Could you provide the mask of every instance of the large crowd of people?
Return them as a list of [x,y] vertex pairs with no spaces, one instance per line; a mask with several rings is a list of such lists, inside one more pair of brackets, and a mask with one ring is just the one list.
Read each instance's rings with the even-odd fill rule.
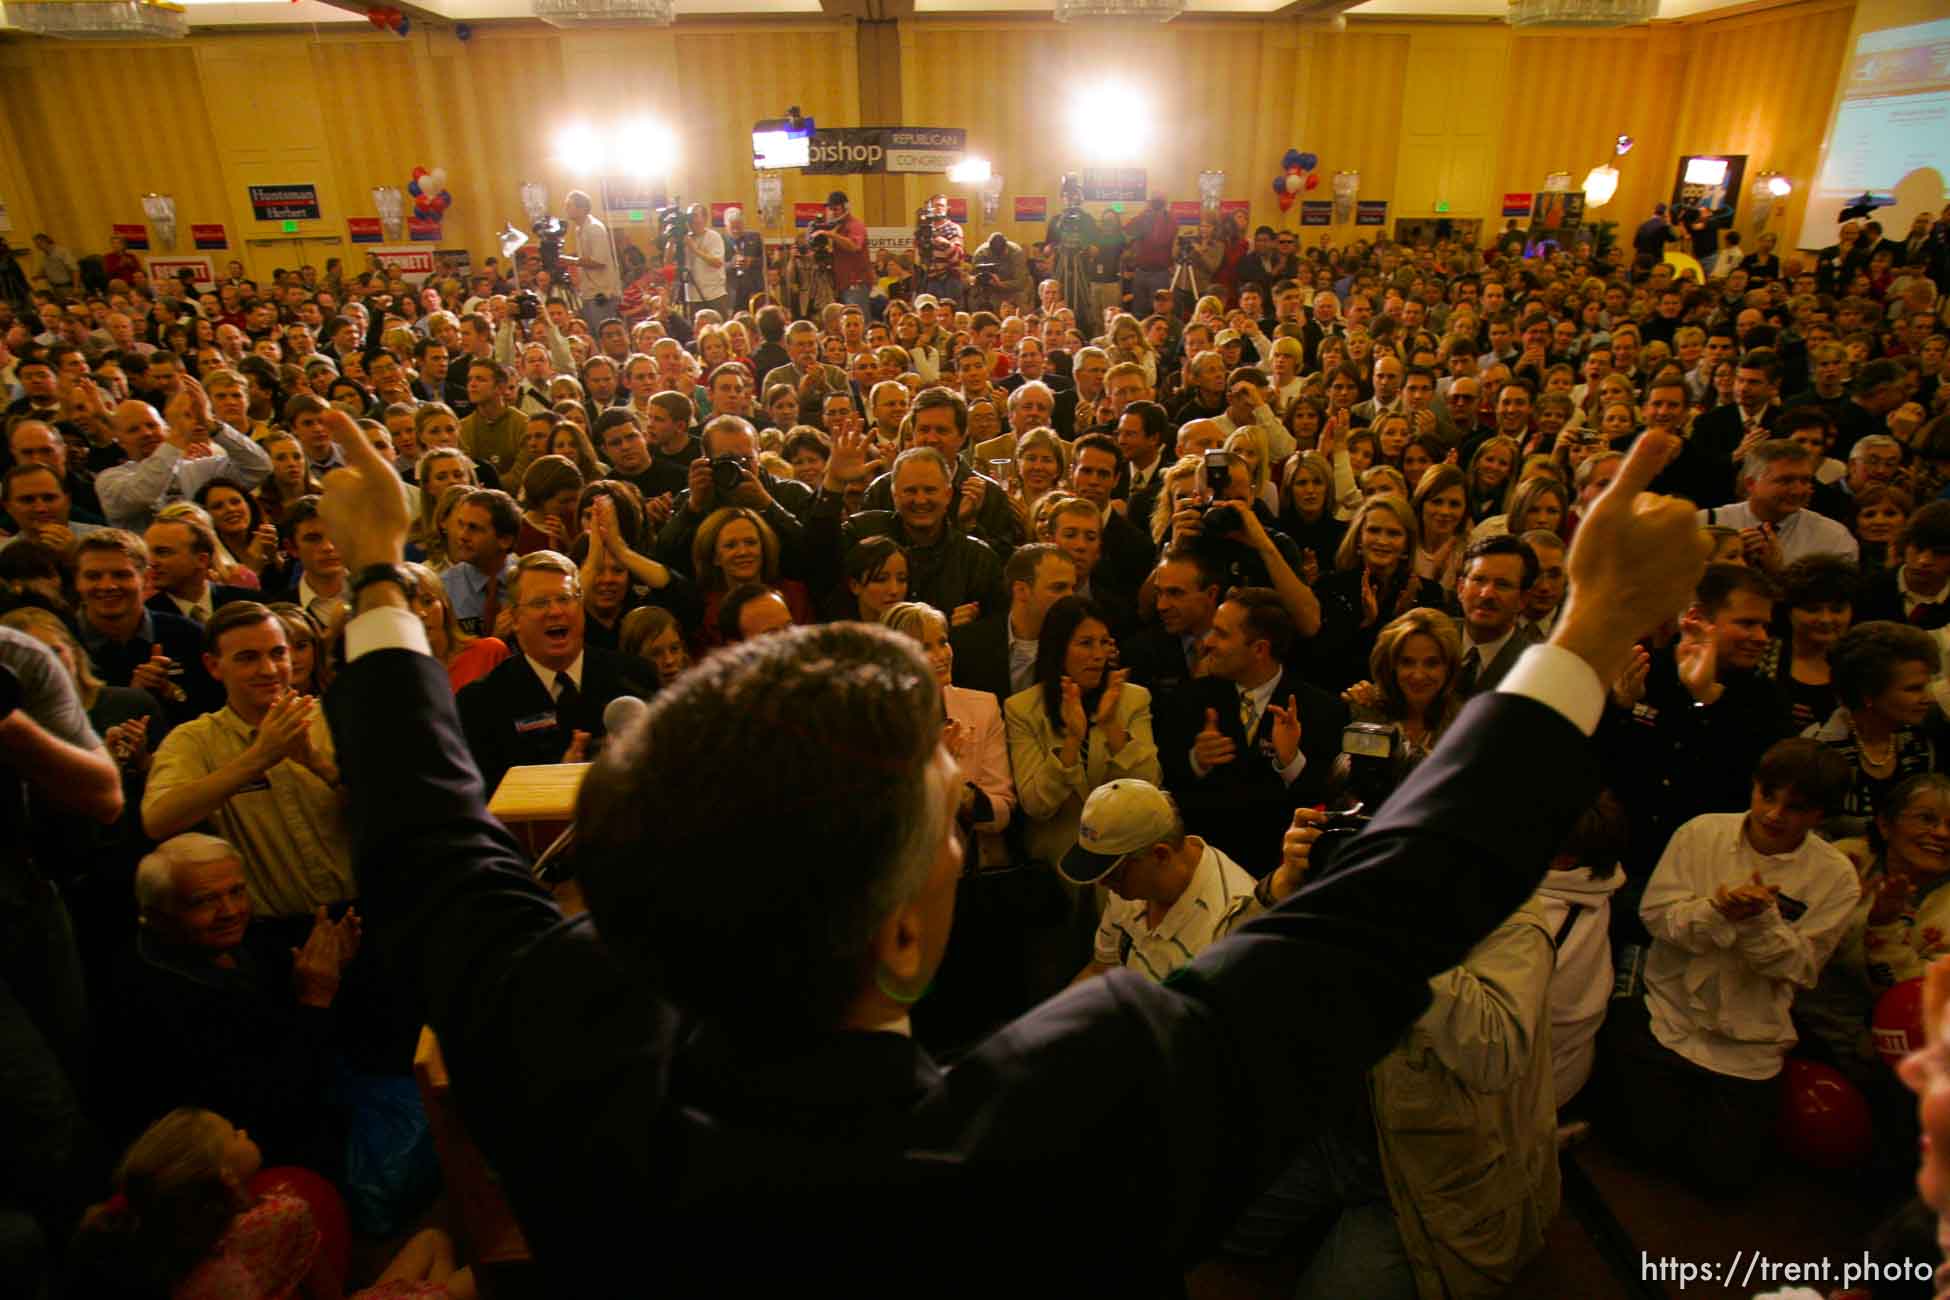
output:
[[[1322,243],[1208,219],[1191,238],[1196,274],[1174,277],[1170,210],[1052,223],[1047,241],[978,244],[933,210],[913,258],[875,270],[843,193],[814,241],[768,275],[762,243],[694,216],[683,287],[662,250],[611,270],[586,196],[570,196],[571,252],[409,283],[375,263],[151,282],[126,252],[92,264],[42,235],[40,274],[0,305],[2,678],[32,738],[8,737],[0,912],[0,1291],[233,1297],[371,1282],[373,1295],[472,1295],[476,1279],[424,1217],[439,1176],[410,1076],[421,1024],[444,1025],[477,972],[432,967],[427,931],[447,902],[377,885],[369,861],[473,811],[513,767],[590,762],[580,884],[610,944],[653,951],[683,1078],[782,1148],[774,1187],[698,1131],[633,1135],[664,1162],[730,1158],[739,1174],[668,1169],[690,1198],[673,1222],[739,1192],[777,1210],[816,1181],[796,1164],[866,1160],[740,1065],[833,1025],[909,1036],[972,1091],[996,1028],[1100,979],[1183,989],[1208,946],[1246,953],[1293,893],[1361,875],[1370,818],[1416,821],[1393,791],[1447,798],[1453,735],[1480,768],[1468,791],[1528,881],[1414,989],[1311,1010],[1345,1069],[1313,1132],[1224,1159],[1165,1133],[1164,1183],[1207,1163],[1253,1180],[1204,1206],[1161,1194],[1145,1266],[1299,1253],[1300,1296],[1498,1295],[1537,1254],[1559,1205],[1558,1145],[1594,1122],[1651,1171],[1719,1196],[1746,1194],[1788,1150],[1774,1127],[1791,1060],[1835,1071],[1874,1115],[1864,1175],[1898,1208],[1918,1120],[1870,1032],[1878,998],[1950,953],[1936,886],[1950,878],[1950,209],[1903,232],[1851,221],[1815,255],[1720,247],[1704,281],[1658,257],[1664,234],[1619,249]],[[1612,663],[1587,702],[1596,778],[1545,773],[1482,740],[1511,692],[1531,694],[1597,566],[1609,487],[1628,472],[1689,503],[1705,571]],[[469,1112],[545,1259],[566,1237],[528,1180],[562,1171],[485,1108]],[[1108,1120],[1152,1113],[1129,1096],[1038,1095],[1036,1106],[1099,1106],[1074,1135],[1002,1085],[984,1122],[1081,1154]],[[893,923],[941,882],[868,878],[946,817],[958,862],[944,890],[957,919]],[[387,556],[341,503],[387,468],[403,549]],[[441,700],[385,692],[375,644],[430,653]],[[622,1002],[523,1041],[538,1063],[616,1027]],[[1094,1042],[1098,1052],[1239,1048],[1226,1027]],[[901,1225],[926,1212],[927,1176],[908,1166],[872,1201]],[[336,1186],[361,1240],[398,1248],[351,1264],[324,1228]],[[889,784],[938,732],[950,782]],[[614,870],[623,846],[684,860],[684,880]],[[1462,904],[1430,876],[1419,907],[1476,918],[1511,882]],[[1351,968],[1398,951],[1376,933],[1332,939]],[[738,808],[716,843],[660,819]],[[996,1217],[1011,1226],[1087,1188],[1042,1189]],[[551,959],[550,978],[621,979],[588,954]],[[511,841],[483,821],[471,849],[521,872]],[[477,934],[441,937],[450,964],[497,933],[483,908]],[[373,590],[398,592],[395,622],[361,631]],[[859,1150],[915,1138],[859,1120]],[[985,1213],[961,1184],[940,1213]],[[554,1017],[514,995],[496,1016]],[[1020,1154],[991,1134],[982,1161]]]

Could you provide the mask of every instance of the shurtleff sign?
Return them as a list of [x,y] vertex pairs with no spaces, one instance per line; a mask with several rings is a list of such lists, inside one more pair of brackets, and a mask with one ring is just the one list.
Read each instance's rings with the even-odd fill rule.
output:
[[809,148],[809,164],[801,170],[808,174],[939,173],[961,161],[965,150],[966,131],[958,128],[870,127],[822,129],[814,131]]

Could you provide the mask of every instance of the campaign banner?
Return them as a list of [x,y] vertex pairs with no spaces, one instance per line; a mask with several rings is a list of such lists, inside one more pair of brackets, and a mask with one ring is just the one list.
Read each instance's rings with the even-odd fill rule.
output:
[[962,160],[966,147],[966,129],[901,126],[815,129],[808,146],[808,164],[801,170],[807,174],[943,173]]
[[1532,192],[1509,192],[1502,195],[1501,215],[1506,218],[1528,216],[1531,211],[1533,196]]
[[147,226],[143,224],[119,224],[112,224],[111,230],[112,235],[123,238],[127,251],[147,251],[150,246]]
[[890,227],[868,227],[868,251],[870,255],[877,255],[883,251],[895,254],[911,253],[914,247],[913,228],[908,226]]
[[1233,217],[1237,228],[1243,233],[1250,233],[1248,229],[1251,215],[1251,201],[1242,199],[1221,200],[1219,207],[1221,218],[1228,216]]
[[1331,200],[1302,200],[1301,226],[1306,227],[1325,227],[1331,225],[1333,204]]
[[314,220],[320,218],[321,212],[316,185],[287,185],[248,186],[248,194],[255,219],[259,221]]
[[213,292],[216,288],[213,261],[207,257],[183,256],[152,256],[144,259],[145,269],[153,284],[178,281],[181,271],[188,269],[194,272],[192,282],[200,292]]
[[224,226],[220,224],[191,224],[190,229],[194,246],[198,249],[220,250],[228,247],[227,235]]
[[1201,211],[1200,203],[1194,199],[1183,201],[1172,201],[1168,207],[1174,226],[1195,226],[1199,223]]
[[968,202],[965,197],[951,196],[947,198],[947,212],[950,219],[962,224],[966,224],[968,220]]
[[736,202],[726,202],[714,201],[709,204],[712,227],[722,228],[725,223],[725,213],[730,209],[736,207],[742,210],[743,204]]
[[407,220],[409,240],[413,242],[438,242],[441,234],[441,222],[423,219],[415,217]]
[[793,222],[795,227],[803,229],[824,218],[826,213],[825,205],[820,202],[794,202],[793,207]]
[[[599,185],[601,203],[605,212],[645,212],[669,204],[668,196],[662,183],[639,178],[604,178]],[[644,219],[633,215],[630,220]]]
[[350,242],[357,244],[376,244],[382,242],[383,236],[381,221],[378,217],[348,217],[347,223]]
[[417,282],[432,274],[436,267],[436,255],[434,250],[407,246],[389,246],[371,250],[370,255],[381,263],[389,273],[396,274],[410,282]]
[[1085,167],[1078,173],[1085,200],[1099,202],[1142,202],[1146,197],[1146,171],[1142,168],[1129,168]]
[[1381,226],[1385,225],[1388,202],[1379,200],[1361,200],[1356,203],[1355,226]]
[[1013,220],[1020,222],[1042,222],[1048,220],[1047,197],[1040,195],[1020,195],[1013,198]]

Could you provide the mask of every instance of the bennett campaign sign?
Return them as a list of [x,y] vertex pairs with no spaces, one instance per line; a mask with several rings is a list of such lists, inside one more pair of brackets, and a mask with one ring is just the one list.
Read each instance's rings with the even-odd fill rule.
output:
[[963,159],[967,131],[957,128],[893,127],[818,129],[813,133],[809,147],[809,162],[803,171],[809,174],[941,173]]

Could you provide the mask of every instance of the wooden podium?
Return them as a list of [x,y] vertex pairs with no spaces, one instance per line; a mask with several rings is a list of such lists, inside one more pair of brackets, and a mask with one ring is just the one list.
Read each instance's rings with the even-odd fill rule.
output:
[[570,823],[581,784],[591,764],[581,763],[510,767],[488,803],[488,811],[515,835],[532,859],[538,858]]

